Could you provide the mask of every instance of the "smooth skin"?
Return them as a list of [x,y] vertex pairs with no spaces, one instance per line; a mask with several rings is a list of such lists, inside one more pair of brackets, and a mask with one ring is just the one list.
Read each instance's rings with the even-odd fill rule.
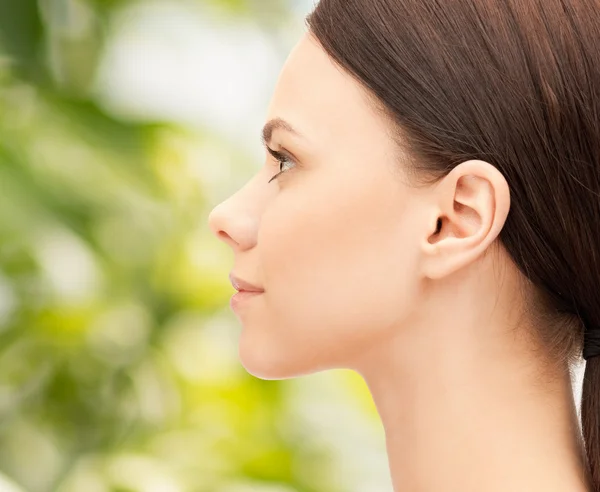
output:
[[268,153],[264,165],[242,188],[211,211],[208,224],[215,235],[234,250],[234,274],[266,290],[236,308],[242,326],[239,344],[240,361],[249,373],[261,379],[286,379],[335,368],[353,369],[365,379],[383,423],[394,490],[398,492],[479,492],[586,491],[585,472],[569,370],[548,363],[532,334],[532,326],[524,311],[524,280],[497,240],[510,208],[510,191],[504,176],[491,164],[476,160],[463,162],[435,185],[418,188],[401,179],[402,162],[388,122],[378,114],[361,84],[334,64],[310,33],[306,33],[292,50],[280,74],[269,108],[267,121],[281,117],[302,135],[275,128],[269,146],[292,157],[276,180],[268,181],[280,171],[279,162]]

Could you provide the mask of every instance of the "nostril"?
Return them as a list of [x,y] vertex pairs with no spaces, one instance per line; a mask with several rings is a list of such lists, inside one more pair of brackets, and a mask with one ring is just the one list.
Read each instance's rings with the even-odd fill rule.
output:
[[219,239],[228,245],[232,246],[232,248],[235,244],[235,242],[231,236],[223,230],[218,230],[217,234],[217,238]]

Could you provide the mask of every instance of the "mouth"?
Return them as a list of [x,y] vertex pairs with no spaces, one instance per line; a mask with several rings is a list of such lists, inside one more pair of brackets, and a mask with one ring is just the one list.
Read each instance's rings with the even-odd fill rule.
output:
[[230,301],[230,305],[233,310],[239,309],[241,307],[246,304],[246,302],[255,297],[263,294],[263,292],[253,291],[244,291],[242,290],[237,293],[233,295]]
[[263,289],[244,280],[237,277],[231,273],[230,273],[229,277],[232,284],[235,289],[239,291],[250,292],[264,292]]

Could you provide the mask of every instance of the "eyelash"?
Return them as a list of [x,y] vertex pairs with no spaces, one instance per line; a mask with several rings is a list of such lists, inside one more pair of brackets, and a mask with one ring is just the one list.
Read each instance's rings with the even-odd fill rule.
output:
[[[295,164],[295,162],[285,155],[272,149],[267,146],[266,148],[269,153],[278,160],[280,164],[280,168],[281,170],[281,165],[287,163],[291,164]],[[280,175],[286,172],[287,171],[280,171],[280,172],[272,177],[268,182],[269,183],[275,179]]]

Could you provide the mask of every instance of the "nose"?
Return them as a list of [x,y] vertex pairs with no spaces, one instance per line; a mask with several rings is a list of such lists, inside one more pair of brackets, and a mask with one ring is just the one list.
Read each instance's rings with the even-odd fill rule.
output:
[[253,176],[245,185],[228,198],[213,208],[208,217],[208,225],[215,236],[231,247],[243,250],[250,249],[254,246],[262,211],[268,198],[264,192],[262,183],[264,179],[260,172]]
[[234,248],[235,242],[231,236],[226,230],[228,228],[226,224],[227,220],[224,210],[224,204],[222,203],[212,209],[208,217],[208,224],[210,229],[215,236],[230,246]]
[[252,215],[248,207],[235,208],[229,205],[233,205],[233,201],[230,199],[216,206],[209,214],[208,221],[209,227],[215,236],[237,252],[248,250],[254,247],[256,238],[258,217]]

